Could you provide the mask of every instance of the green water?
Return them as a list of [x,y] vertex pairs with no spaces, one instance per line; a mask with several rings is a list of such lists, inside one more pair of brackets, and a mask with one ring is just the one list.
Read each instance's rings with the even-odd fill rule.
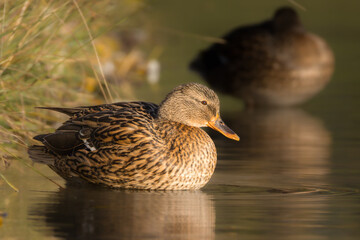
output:
[[[300,108],[274,111],[243,111],[240,101],[220,94],[224,121],[242,137],[240,142],[231,141],[216,133],[209,131],[215,142],[218,152],[218,164],[214,175],[210,182],[202,191],[190,192],[147,192],[113,191],[103,189],[75,188],[61,189],[15,160],[3,174],[21,190],[17,194],[0,180],[0,213],[7,213],[0,219],[0,239],[358,239],[360,234],[360,84],[358,71],[360,64],[360,3],[353,1],[308,1],[299,2],[308,9],[299,13],[308,29],[326,38],[335,53],[336,61],[335,73],[328,87],[313,99]],[[235,26],[255,22],[271,16],[274,9],[290,2],[284,1],[229,1],[211,0],[207,1],[152,1],[142,14],[154,25],[155,43],[164,47],[161,59],[162,73],[159,87],[153,92],[138,89],[141,99],[157,102],[173,87],[181,83],[193,81],[202,82],[201,78],[188,70],[187,65],[199,50],[207,46],[208,42],[182,34],[177,35],[168,31],[160,30],[160,26],[201,35],[220,36]],[[34,165],[52,179],[64,185],[63,181],[45,166]]]

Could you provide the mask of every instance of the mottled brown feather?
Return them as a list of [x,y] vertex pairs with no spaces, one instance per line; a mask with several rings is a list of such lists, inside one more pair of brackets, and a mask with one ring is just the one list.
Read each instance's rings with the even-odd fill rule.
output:
[[[36,162],[46,163],[60,175],[69,181],[80,178],[89,182],[115,188],[151,189],[164,190],[199,189],[207,183],[214,171],[217,157],[214,144],[210,137],[200,128],[190,126],[177,122],[158,117],[159,106],[153,103],[141,102],[122,102],[117,103],[86,107],[66,108],[44,108],[68,114],[70,118],[53,133],[39,135],[34,138],[42,142],[45,146],[33,146],[29,148],[29,155]],[[210,92],[211,96],[218,105],[216,93]]]

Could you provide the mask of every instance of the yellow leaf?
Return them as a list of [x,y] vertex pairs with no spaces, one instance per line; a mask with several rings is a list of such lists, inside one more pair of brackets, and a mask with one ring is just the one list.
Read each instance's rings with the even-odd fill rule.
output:
[[86,77],[84,80],[84,87],[86,91],[90,92],[90,93],[95,91],[97,84],[97,82],[95,78],[91,77]]

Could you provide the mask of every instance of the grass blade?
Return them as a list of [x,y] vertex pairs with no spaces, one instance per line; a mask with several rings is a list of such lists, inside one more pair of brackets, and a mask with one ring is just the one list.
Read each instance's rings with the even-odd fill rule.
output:
[[17,188],[11,183],[10,183],[4,175],[0,173],[0,177],[5,181],[5,183],[9,185],[15,192],[19,192],[18,188]]

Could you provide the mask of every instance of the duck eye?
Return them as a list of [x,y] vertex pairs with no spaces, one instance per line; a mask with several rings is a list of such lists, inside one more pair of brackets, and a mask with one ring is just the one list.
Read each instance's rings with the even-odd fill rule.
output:
[[204,105],[207,105],[207,101],[202,101],[200,102]]

